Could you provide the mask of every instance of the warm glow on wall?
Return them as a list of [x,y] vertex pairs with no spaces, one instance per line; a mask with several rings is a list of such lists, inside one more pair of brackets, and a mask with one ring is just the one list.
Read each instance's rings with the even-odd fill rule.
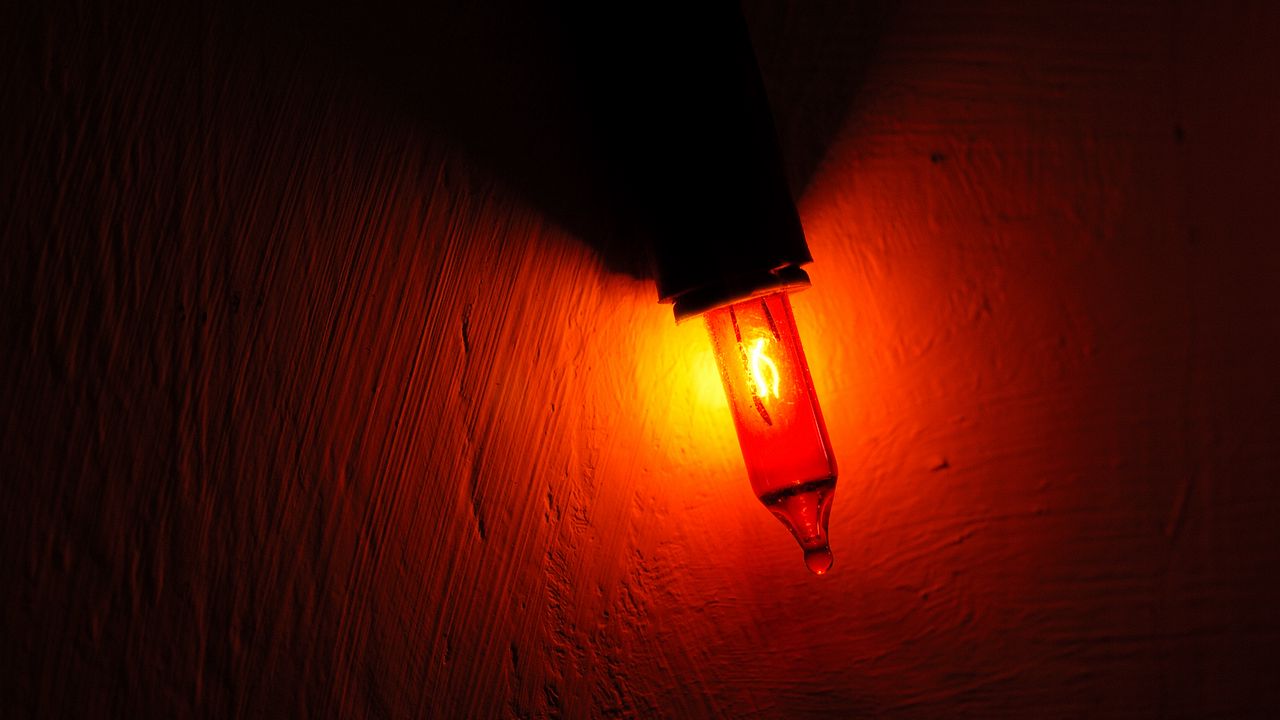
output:
[[835,460],[795,324],[788,294],[779,292],[709,311],[705,317],[751,485],[758,498],[788,527],[805,552],[806,565],[815,573],[824,574],[832,564],[827,529],[837,474]]

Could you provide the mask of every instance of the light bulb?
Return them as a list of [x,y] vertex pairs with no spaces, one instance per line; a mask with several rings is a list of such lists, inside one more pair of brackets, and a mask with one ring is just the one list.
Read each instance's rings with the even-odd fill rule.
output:
[[786,292],[777,292],[708,311],[704,315],[732,415],[750,483],[757,497],[790,531],[803,550],[806,564],[813,573],[824,574],[832,565],[827,529],[837,476],[836,464]]

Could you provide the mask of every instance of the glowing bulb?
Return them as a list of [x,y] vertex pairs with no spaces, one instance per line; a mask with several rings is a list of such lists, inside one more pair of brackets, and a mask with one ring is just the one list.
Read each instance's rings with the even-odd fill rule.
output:
[[705,318],[736,429],[749,479],[758,498],[788,528],[804,551],[806,564],[813,573],[824,574],[833,563],[826,531],[837,477],[836,464],[793,317],[788,295],[781,291],[707,312]]

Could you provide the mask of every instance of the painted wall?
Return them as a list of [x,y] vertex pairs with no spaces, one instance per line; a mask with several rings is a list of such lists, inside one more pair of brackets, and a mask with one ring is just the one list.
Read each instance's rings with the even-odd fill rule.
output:
[[836,565],[826,578],[807,574],[795,544],[750,494],[703,329],[674,323],[594,202],[570,115],[559,109],[557,38],[530,17],[448,7],[418,8],[413,23],[373,22],[367,13],[306,7],[276,12],[168,8],[137,14],[94,3],[4,9],[0,293],[0,583],[5,589],[0,715],[571,717],[1269,717],[1279,713],[1280,384],[1280,214],[1279,6],[1269,4],[988,2],[871,7],[752,2],[746,7],[812,251],[814,287],[794,302],[842,472],[831,528]]

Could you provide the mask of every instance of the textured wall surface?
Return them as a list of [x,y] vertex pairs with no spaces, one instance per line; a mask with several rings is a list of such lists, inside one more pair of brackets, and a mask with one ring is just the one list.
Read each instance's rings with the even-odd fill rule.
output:
[[[842,471],[832,522],[834,572],[809,576],[794,542],[750,493],[702,327],[675,324],[619,250],[598,239],[556,131],[554,87],[528,90],[555,38],[521,19],[450,7],[429,10],[410,44],[343,13],[165,9],[136,14],[93,3],[6,7],[0,47],[0,233],[0,586],[4,587],[0,715],[462,717],[1274,717],[1279,714],[1280,316],[1280,90],[1280,5],[1173,2],[984,2],[907,3],[893,12],[812,4],[750,3],[747,11],[812,251],[814,287],[794,302]],[[484,40],[531,58],[516,69],[490,62]]]

